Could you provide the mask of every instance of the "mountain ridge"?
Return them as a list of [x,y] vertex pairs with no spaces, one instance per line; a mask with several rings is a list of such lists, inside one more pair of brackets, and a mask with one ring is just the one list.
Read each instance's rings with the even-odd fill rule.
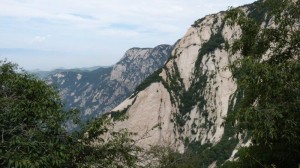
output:
[[58,88],[67,108],[69,109],[74,108],[78,108],[81,112],[81,118],[85,121],[99,116],[103,113],[109,111],[131,94],[135,87],[139,84],[149,75],[157,69],[161,67],[165,61],[169,58],[173,46],[167,45],[159,45],[153,48],[141,48],[135,47],[127,50],[122,58],[114,65],[110,67],[102,67],[92,71],[64,71],[53,74],[47,77],[47,84],[56,85]]

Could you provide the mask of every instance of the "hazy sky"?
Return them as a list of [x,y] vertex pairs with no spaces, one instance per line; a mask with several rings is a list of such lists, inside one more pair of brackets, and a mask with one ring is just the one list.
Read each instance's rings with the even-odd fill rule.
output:
[[104,0],[0,0],[0,60],[6,58],[29,70],[38,68],[47,70],[59,67],[64,67],[68,68],[111,65],[117,62],[123,55],[126,50],[133,47],[153,47],[160,44],[173,44],[177,39],[181,38],[194,21],[208,14],[219,12],[221,10],[227,10],[229,6],[238,6],[254,2],[254,0]]

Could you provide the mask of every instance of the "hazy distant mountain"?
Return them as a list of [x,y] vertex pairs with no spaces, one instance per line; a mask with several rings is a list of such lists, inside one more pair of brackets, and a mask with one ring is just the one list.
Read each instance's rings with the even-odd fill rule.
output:
[[61,72],[68,71],[78,72],[91,71],[95,70],[101,67],[110,67],[108,66],[95,66],[91,67],[75,68],[69,69],[61,67],[53,70],[46,71],[38,69],[30,70],[27,72],[34,74],[38,76],[39,78],[44,79],[48,76],[51,75]]

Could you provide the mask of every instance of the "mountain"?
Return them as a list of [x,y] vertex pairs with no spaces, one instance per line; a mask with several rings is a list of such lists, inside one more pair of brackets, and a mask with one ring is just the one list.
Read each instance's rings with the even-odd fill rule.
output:
[[141,82],[148,76],[161,67],[168,59],[173,48],[173,46],[167,45],[160,45],[153,48],[132,48],[127,51],[121,60],[111,67],[101,67],[92,71],[80,71],[68,70],[56,73],[49,76],[46,79],[49,84],[57,86],[67,108],[78,108],[81,112],[81,119],[86,120],[99,116],[104,112],[109,111],[128,97]]
[[46,71],[42,70],[38,70],[39,69],[35,70],[32,70],[28,71],[28,72],[37,76],[38,78],[43,79],[44,79],[50,75],[65,71],[70,71],[67,69],[58,69]]
[[[245,145],[248,141],[250,137],[244,136],[236,137],[233,127],[225,122],[225,119],[239,101],[242,95],[236,94],[237,85],[232,77],[232,72],[227,67],[241,55],[231,55],[228,50],[228,45],[233,43],[234,39],[240,38],[241,32],[239,26],[231,27],[224,23],[225,12],[221,12],[216,14],[208,15],[196,21],[176,45],[172,52],[172,56],[164,66],[146,79],[142,84],[138,86],[134,93],[115,108],[108,114],[114,119],[115,129],[118,130],[126,128],[130,132],[137,133],[134,137],[142,147],[148,149],[152,146],[168,146],[182,153],[188,150],[200,149],[203,151],[208,149],[208,157],[203,165],[214,167],[222,163],[229,158],[233,158],[238,146]],[[248,12],[249,15],[260,16],[265,14],[250,5],[240,7],[240,9]],[[124,120],[119,120],[121,114],[126,116]]]
[[63,68],[59,68],[52,70],[46,71],[38,69],[36,69],[28,71],[29,73],[33,74],[42,79],[44,79],[48,77],[50,75],[51,75],[62,72],[67,71],[73,71],[77,72],[86,71],[91,71],[95,70],[99,68],[101,68],[101,66],[96,66],[92,67],[88,67],[78,68],[69,69]]

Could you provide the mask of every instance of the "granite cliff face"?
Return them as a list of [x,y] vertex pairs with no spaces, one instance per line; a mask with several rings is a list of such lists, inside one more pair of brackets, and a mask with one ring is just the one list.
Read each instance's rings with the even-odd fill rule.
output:
[[[131,132],[138,133],[134,138],[139,139],[139,145],[146,148],[157,145],[170,146],[182,153],[192,144],[198,144],[198,146],[208,145],[210,150],[225,151],[228,158],[233,157],[235,153],[234,149],[239,146],[244,144],[248,139],[244,137],[236,137],[231,124],[226,124],[225,119],[241,96],[235,94],[237,86],[232,77],[232,74],[228,67],[239,55],[231,55],[228,50],[228,45],[230,44],[241,35],[241,31],[239,27],[230,27],[224,22],[225,12],[221,12],[216,14],[210,15],[198,20],[189,28],[187,32],[176,45],[172,52],[172,56],[164,66],[149,77],[138,87],[134,93],[111,112],[111,116],[114,120],[116,130],[126,128]],[[249,13],[257,14],[257,11],[249,6],[239,7]],[[125,121],[120,121],[115,117],[118,112],[127,116]],[[210,166],[214,167],[217,161]]]
[[[124,128],[133,133],[138,145],[146,149],[157,145],[168,146],[182,153],[192,145],[217,153],[221,151],[225,154],[220,158],[212,158],[209,167],[215,167],[226,159],[233,159],[237,148],[248,143],[249,137],[242,135],[237,136],[232,126],[226,123],[225,119],[242,97],[236,93],[237,86],[228,67],[233,61],[239,58],[239,54],[233,55],[228,51],[228,46],[242,34],[239,27],[230,27],[224,22],[225,12],[209,15],[196,21],[188,30],[184,36],[173,47],[167,46],[166,50],[161,49],[161,46],[151,49],[142,49],[134,48],[127,51],[124,57],[114,67],[100,70],[108,72],[102,75],[98,75],[99,79],[96,86],[90,84],[89,79],[82,83],[81,87],[76,86],[75,80],[81,80],[85,79],[83,74],[73,74],[72,81],[74,86],[71,92],[67,87],[61,87],[62,95],[73,96],[71,103],[66,105],[70,107],[76,105],[85,109],[83,116],[97,116],[95,112],[100,108],[107,112],[106,114],[111,116],[114,121],[114,127],[116,131]],[[260,17],[264,14],[251,5],[247,5],[239,8],[249,14]],[[162,67],[150,68],[157,63],[153,56],[158,55],[162,56],[171,54],[171,58],[164,57],[166,62]],[[56,82],[63,86],[66,81],[64,74],[55,74]],[[120,120],[120,115],[126,115],[125,120]],[[81,94],[73,93],[81,89]],[[143,59],[145,54],[148,59]]]
[[160,45],[154,48],[135,48],[129,49],[121,60],[112,67],[104,67],[91,71],[65,71],[56,73],[47,77],[48,84],[56,85],[58,88],[67,108],[78,108],[81,112],[81,119],[86,120],[99,116],[104,112],[109,111],[129,96],[140,83],[148,76],[156,70],[162,67],[162,66],[170,56],[173,46],[167,45]]

